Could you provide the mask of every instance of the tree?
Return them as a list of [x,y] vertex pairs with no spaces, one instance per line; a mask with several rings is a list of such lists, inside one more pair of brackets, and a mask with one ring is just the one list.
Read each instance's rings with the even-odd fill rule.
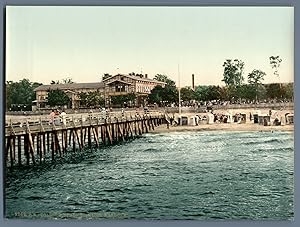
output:
[[50,84],[73,84],[74,82],[72,78],[67,77],[67,78],[62,79],[61,81],[57,80],[56,81],[52,80],[51,80]]
[[208,94],[207,94],[209,99],[207,100],[217,100],[221,98],[220,95],[219,86],[211,85],[209,86],[208,87]]
[[133,93],[125,95],[113,96],[111,98],[111,103],[114,105],[122,106],[123,107],[127,106],[131,103],[132,105],[135,101],[136,97],[137,96]]
[[196,86],[195,89],[195,99],[198,101],[208,101],[208,86]]
[[275,83],[270,83],[272,84],[267,84],[265,85],[267,94],[267,97],[271,99],[276,99],[282,97],[283,94],[282,89],[280,85],[281,84]]
[[223,77],[222,81],[225,82],[226,86],[231,86],[235,87],[242,84],[243,80],[244,80],[243,76],[244,62],[240,60],[236,59],[232,61],[231,59],[227,59],[224,63],[223,65],[224,69],[224,74],[223,72],[224,79]]
[[193,90],[189,87],[183,87],[183,89],[182,87],[180,91],[181,93],[181,99],[184,101],[190,101],[195,99],[195,95]]
[[228,87],[222,86],[223,87],[218,86],[217,89],[218,87],[218,91],[220,100],[226,101],[229,100],[229,91]]
[[173,103],[177,103],[178,101],[178,92],[175,86],[169,86],[167,85],[163,88],[162,86],[158,85],[153,89],[152,89],[150,94],[148,96],[148,101],[153,104],[155,103],[161,106],[161,105]]
[[112,76],[113,75],[107,74],[109,73],[104,73],[103,77],[102,75],[102,80],[105,80]]
[[[270,64],[273,70],[273,74],[276,76],[277,76],[278,79],[280,84],[279,85],[281,90],[281,85],[279,75],[278,69],[279,71],[280,63],[282,62],[282,58],[281,60],[280,56],[271,56],[269,57],[270,63]],[[281,97],[282,99],[282,96]]]
[[[264,75],[265,77],[266,73],[260,70],[258,70],[254,69],[251,73],[248,74],[248,83],[254,87],[255,89],[255,94],[256,92],[257,93],[258,87],[261,83],[262,85],[262,80],[264,80]],[[258,95],[256,93],[255,99],[256,101],[257,99]]]
[[289,100],[293,101],[294,97],[294,84],[292,83],[287,83],[289,84],[285,84],[283,87],[284,92],[283,97]]
[[161,74],[156,74],[154,78],[154,80],[161,81],[161,82],[165,82],[166,84],[166,85],[170,86],[174,86],[175,88],[175,81],[174,81],[170,79],[165,75]]
[[89,92],[82,92],[79,94],[80,102],[81,105],[86,107],[97,106],[103,106],[105,102],[103,97],[101,93],[97,91],[93,91]]
[[236,93],[232,94],[231,98],[234,97],[239,99],[254,100],[256,97],[256,88],[252,85],[247,84],[243,84],[241,85],[236,87],[235,92]]
[[43,84],[35,82],[33,82],[33,83],[28,80],[30,79],[23,79],[18,82],[8,81],[6,83],[6,106],[7,108],[11,108],[14,110],[19,110],[21,109],[16,107],[21,106],[23,111],[24,110],[31,110],[32,105],[32,101],[34,101],[36,97],[35,94],[34,89],[39,86]]
[[58,80],[56,81],[52,80],[50,84],[60,84],[60,81]]
[[73,84],[74,82],[72,78],[66,78],[62,80],[62,83],[65,84]]
[[70,99],[64,91],[57,89],[55,90],[49,90],[48,93],[48,105],[52,106],[61,106],[68,105],[70,101]]
[[282,58],[281,60],[280,56],[271,56],[269,57],[270,63],[270,64],[274,72],[273,71],[274,75],[276,75],[279,79],[279,74],[278,69],[279,71],[280,63],[282,62]]
[[149,103],[155,103],[161,105],[163,102],[163,106],[165,104],[174,103],[178,102],[178,92],[176,88],[175,83],[174,81],[170,79],[165,75],[160,74],[156,74],[154,78],[154,80],[164,82],[167,84],[163,87],[159,85],[152,89],[150,95],[149,93],[148,99]]
[[163,87],[159,85],[155,87],[151,90],[151,92],[148,96],[148,102],[154,104],[154,103],[159,104],[160,104],[163,99],[164,89],[165,88],[161,88]]

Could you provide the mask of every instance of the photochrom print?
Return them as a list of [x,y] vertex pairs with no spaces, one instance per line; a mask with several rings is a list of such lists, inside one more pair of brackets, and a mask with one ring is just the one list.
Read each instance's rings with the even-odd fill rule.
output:
[[6,11],[6,72],[6,104],[4,153],[5,153],[5,217],[12,219],[69,219],[122,220],[126,219],[153,220],[241,220],[294,220],[294,7],[119,7],[55,6],[7,6]]

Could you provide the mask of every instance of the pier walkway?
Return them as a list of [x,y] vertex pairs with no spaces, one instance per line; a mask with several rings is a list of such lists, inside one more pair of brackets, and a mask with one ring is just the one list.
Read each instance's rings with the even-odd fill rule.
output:
[[58,157],[62,157],[68,153],[82,152],[84,147],[101,146],[99,145],[113,144],[120,141],[124,141],[141,135],[155,129],[155,127],[166,122],[164,114],[159,112],[139,113],[119,113],[110,114],[100,113],[79,114],[59,116],[52,118],[49,116],[39,116],[16,119],[10,119],[6,121],[5,130],[5,158],[7,167],[36,165],[47,160],[53,161]]

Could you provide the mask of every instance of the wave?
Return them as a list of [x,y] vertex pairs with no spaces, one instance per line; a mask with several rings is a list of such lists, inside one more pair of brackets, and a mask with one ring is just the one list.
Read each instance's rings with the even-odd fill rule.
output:
[[39,196],[30,196],[25,199],[30,200],[38,200],[45,199],[43,197]]
[[121,189],[118,188],[114,189],[105,189],[102,191],[107,192],[120,192],[124,193],[125,192]]
[[294,152],[294,148],[290,147],[283,147],[281,148],[267,148],[261,149],[261,148],[253,150],[251,150],[252,153],[256,153],[271,152],[281,152],[285,151],[288,152]]
[[214,195],[215,193],[211,191],[209,191],[207,192],[199,193],[200,197],[202,195]]
[[152,148],[149,148],[142,151],[143,152],[160,152],[160,150]]
[[272,139],[260,141],[248,141],[242,142],[242,144],[247,145],[256,145],[270,143],[285,143],[289,141],[290,139],[291,138],[286,139],[282,139],[274,138]]

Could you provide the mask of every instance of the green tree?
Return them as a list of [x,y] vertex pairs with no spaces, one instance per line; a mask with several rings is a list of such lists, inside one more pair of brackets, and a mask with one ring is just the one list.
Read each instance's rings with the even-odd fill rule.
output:
[[154,78],[154,80],[161,81],[161,82],[165,82],[166,84],[166,85],[175,87],[175,81],[174,81],[169,78],[168,77],[168,76],[161,74],[156,74]]
[[151,90],[151,92],[148,96],[148,102],[153,104],[155,104],[153,103],[160,104],[162,100],[163,101],[164,88],[161,88],[163,87],[159,85],[155,87]]
[[35,82],[33,82],[33,83],[28,80],[30,79],[23,79],[18,82],[8,81],[6,83],[6,108],[9,109],[13,107],[13,106],[17,106],[20,105],[26,107],[22,110],[31,110],[32,105],[32,101],[36,100],[35,99],[35,94],[34,89],[39,86],[43,84]]
[[99,91],[92,91],[90,92],[82,92],[79,94],[80,102],[81,106],[89,107],[96,106],[103,106],[104,104],[104,99]]
[[69,78],[62,79],[62,83],[65,84],[73,84],[74,83],[73,79],[68,77]]
[[277,99],[282,97],[283,93],[283,91],[280,85],[281,84],[276,83],[272,83],[270,84],[266,84],[265,86],[266,88],[267,98],[272,99]]
[[[251,73],[248,74],[248,83],[254,87],[255,89],[255,93],[259,92],[258,91],[258,87],[261,83],[262,85],[262,80],[264,80],[264,75],[265,77],[266,73],[260,70],[258,70],[254,69]],[[256,93],[255,100],[257,100],[258,96]]]
[[151,103],[156,103],[160,105],[164,103],[164,104],[177,103],[178,101],[178,90],[176,89],[175,82],[167,77],[166,75],[159,74],[155,75],[154,79],[158,81],[164,82],[167,84],[163,87],[159,85],[152,89],[151,92],[148,97],[148,101]]
[[294,84],[292,83],[286,83],[288,84],[284,84],[282,87],[283,91],[283,98],[285,98],[289,100],[293,101],[294,97]]
[[87,105],[87,101],[88,93],[86,92],[81,92],[80,94],[79,92],[79,96],[78,94],[80,101],[80,106],[86,107]]
[[221,98],[220,95],[219,86],[211,85],[209,86],[208,87],[208,94],[209,100],[217,100]]
[[114,105],[120,106],[124,107],[129,105],[130,103],[133,104],[134,104],[136,97],[137,96],[133,93],[125,95],[113,96],[111,98],[111,103]]
[[178,101],[178,92],[176,88],[177,87],[166,85],[163,89],[163,87],[159,85],[152,89],[150,94],[148,95],[148,99],[149,103],[155,103],[161,106],[161,105],[173,103],[177,103]]
[[184,101],[188,101],[195,100],[195,95],[193,90],[189,87],[183,87],[183,89],[182,87],[180,91],[181,93],[181,99]]
[[102,80],[105,80],[111,77],[113,75],[107,74],[109,73],[104,73],[103,77],[102,75]]
[[195,89],[195,99],[198,101],[208,101],[208,86],[202,85],[200,86],[196,86]]
[[236,87],[235,92],[236,93],[232,94],[231,98],[234,97],[239,99],[254,100],[256,97],[256,88],[254,86],[247,84],[243,84],[241,85]]
[[50,107],[57,106],[61,106],[68,105],[70,103],[70,99],[64,91],[57,89],[55,90],[49,90],[48,93],[48,105],[52,106]]
[[228,87],[224,86],[218,86],[219,99],[225,101],[226,101],[230,99],[229,96],[229,91]]
[[272,67],[274,75],[276,75],[279,79],[279,74],[278,69],[279,71],[280,63],[282,62],[282,58],[281,60],[280,56],[270,56],[269,58],[271,67]]
[[224,63],[223,65],[224,69],[223,77],[222,81],[225,82],[226,86],[231,86],[235,87],[242,84],[243,80],[244,80],[243,76],[244,62],[240,60],[236,59],[232,61],[231,59],[227,59]]
[[52,79],[50,84],[60,84],[60,81],[58,80],[55,81],[53,80]]

